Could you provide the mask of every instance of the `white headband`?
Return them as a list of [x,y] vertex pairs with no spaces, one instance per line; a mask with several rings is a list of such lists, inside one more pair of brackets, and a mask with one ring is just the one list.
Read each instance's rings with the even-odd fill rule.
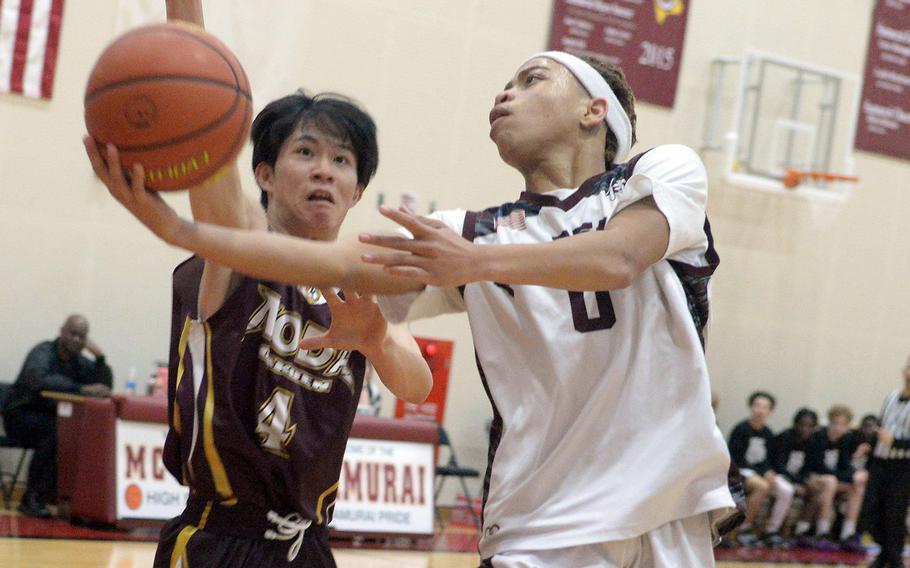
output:
[[581,59],[569,53],[558,51],[547,51],[533,55],[523,62],[522,66],[532,59],[542,57],[551,59],[559,63],[569,70],[593,98],[602,98],[607,101],[608,107],[605,122],[616,137],[618,145],[614,162],[619,163],[623,162],[627,156],[631,147],[632,131],[631,123],[626,113],[606,81],[593,67]]

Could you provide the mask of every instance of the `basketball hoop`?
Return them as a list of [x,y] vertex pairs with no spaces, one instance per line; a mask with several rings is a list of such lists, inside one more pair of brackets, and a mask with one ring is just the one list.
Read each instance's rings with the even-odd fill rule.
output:
[[858,176],[819,171],[807,171],[792,169],[788,169],[786,174],[782,180],[783,186],[788,189],[793,190],[807,181],[816,182],[822,182],[822,186],[825,182],[834,181],[859,182]]

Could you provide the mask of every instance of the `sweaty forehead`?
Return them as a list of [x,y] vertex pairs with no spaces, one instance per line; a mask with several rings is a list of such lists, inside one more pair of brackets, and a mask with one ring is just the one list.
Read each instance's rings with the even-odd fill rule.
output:
[[552,77],[570,81],[576,85],[585,93],[584,89],[574,76],[568,69],[558,62],[548,57],[535,57],[522,64],[516,72],[514,76],[506,85],[506,89],[510,88],[521,80],[526,75],[535,70],[541,70],[547,73]]

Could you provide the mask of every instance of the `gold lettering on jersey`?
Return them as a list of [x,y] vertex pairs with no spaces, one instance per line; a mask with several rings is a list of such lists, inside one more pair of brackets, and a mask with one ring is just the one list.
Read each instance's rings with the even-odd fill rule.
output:
[[[324,335],[327,330],[315,322],[305,319],[298,313],[288,309],[283,305],[281,294],[260,283],[258,290],[263,300],[250,317],[246,329],[246,334],[261,333],[263,342],[259,350],[260,359],[274,372],[317,392],[327,392],[331,389],[332,379],[338,377],[354,392],[353,378],[348,365],[350,351],[327,348],[316,350],[300,350],[299,345],[301,339]],[[300,291],[311,305],[325,303],[318,289],[301,287]],[[319,373],[322,377],[313,376],[310,372]],[[328,383],[328,388],[324,388],[323,382]]]
[[269,345],[263,343],[258,350],[259,358],[272,373],[282,376],[304,388],[315,392],[324,393],[330,393],[334,380],[315,376],[284,360],[272,354]]
[[318,288],[313,287],[297,286],[298,291],[310,305],[321,305],[326,303],[326,302],[321,292]]

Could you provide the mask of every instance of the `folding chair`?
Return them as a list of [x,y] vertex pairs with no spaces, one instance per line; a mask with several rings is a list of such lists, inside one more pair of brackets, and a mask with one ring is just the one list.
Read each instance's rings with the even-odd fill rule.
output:
[[449,456],[447,461],[436,467],[436,486],[433,500],[436,504],[436,515],[441,527],[446,526],[439,512],[438,499],[445,481],[449,477],[457,477],[460,481],[463,492],[467,501],[465,506],[469,509],[471,515],[477,527],[481,529],[481,522],[473,506],[473,498],[466,481],[467,478],[476,478],[480,476],[479,470],[460,466],[457,459],[454,449],[451,445],[448,435],[443,427],[438,425],[438,444],[440,448],[446,448]]
[[[0,449],[19,450],[19,455],[18,462],[14,471],[12,472],[5,471],[0,467],[0,491],[3,497],[5,507],[11,510],[12,496],[13,492],[23,468],[27,453],[27,449],[23,447],[15,441],[8,437],[4,432],[0,437]],[[0,383],[0,423],[2,423],[2,415],[4,407],[12,385],[8,383]]]

